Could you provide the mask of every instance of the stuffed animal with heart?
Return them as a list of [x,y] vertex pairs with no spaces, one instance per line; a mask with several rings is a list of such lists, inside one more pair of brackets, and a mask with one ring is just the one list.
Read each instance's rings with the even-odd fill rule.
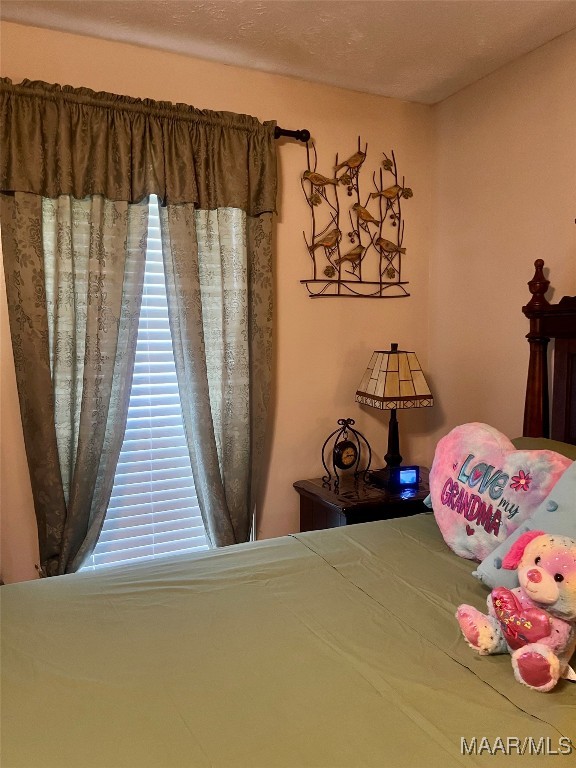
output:
[[460,605],[456,614],[462,632],[469,645],[482,656],[510,652],[515,676],[518,681],[537,691],[550,691],[561,677],[576,679],[569,663],[576,648],[576,540],[567,537],[547,534],[540,531],[529,531],[520,536],[504,559],[503,568],[517,569],[520,587],[512,590],[502,587],[494,588],[488,598],[488,615],[468,605]]

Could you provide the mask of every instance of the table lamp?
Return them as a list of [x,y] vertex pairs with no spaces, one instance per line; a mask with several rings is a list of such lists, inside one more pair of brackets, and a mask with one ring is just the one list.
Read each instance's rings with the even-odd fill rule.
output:
[[433,406],[433,398],[415,353],[398,350],[398,344],[393,343],[389,351],[374,351],[356,394],[356,401],[375,408],[390,411],[387,453],[384,458],[386,463],[385,469],[370,472],[370,482],[385,487],[411,485],[418,485],[418,467],[401,467],[402,457],[399,450],[399,435],[396,409],[428,407]]

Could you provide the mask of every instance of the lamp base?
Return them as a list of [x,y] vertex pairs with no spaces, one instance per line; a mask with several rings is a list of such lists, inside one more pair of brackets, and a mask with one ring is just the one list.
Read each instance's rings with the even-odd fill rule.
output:
[[399,466],[402,461],[402,457],[399,451],[399,433],[396,409],[391,409],[390,413],[388,437],[387,452],[384,457],[387,467],[387,468]]

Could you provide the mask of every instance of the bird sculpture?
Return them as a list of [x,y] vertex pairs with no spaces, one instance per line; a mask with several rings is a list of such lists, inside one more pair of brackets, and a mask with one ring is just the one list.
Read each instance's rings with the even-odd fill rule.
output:
[[402,190],[402,187],[396,184],[386,189],[378,192],[371,193],[370,197],[373,198],[384,197],[389,200],[395,199]]
[[331,248],[336,245],[339,240],[341,236],[341,232],[338,228],[334,228],[336,229],[331,230],[323,235],[309,248],[312,253],[316,248],[320,247]]
[[403,254],[406,253],[406,249],[399,246],[391,241],[381,237],[380,237],[375,241],[375,245],[381,248],[381,250],[387,253],[399,253]]
[[361,245],[358,245],[350,251],[334,260],[334,264],[338,265],[346,261],[350,262],[353,264],[360,260],[365,250],[365,247]]
[[335,172],[342,168],[346,167],[350,169],[355,169],[360,167],[365,159],[366,155],[363,151],[359,151],[355,153],[345,161],[335,166]]
[[315,186],[320,187],[328,185],[338,185],[338,179],[331,179],[321,174],[307,170],[303,174],[303,178],[311,182]]
[[366,208],[362,207],[359,203],[355,203],[352,207],[357,214],[360,220],[367,223],[379,223],[379,221],[373,217],[373,216]]

